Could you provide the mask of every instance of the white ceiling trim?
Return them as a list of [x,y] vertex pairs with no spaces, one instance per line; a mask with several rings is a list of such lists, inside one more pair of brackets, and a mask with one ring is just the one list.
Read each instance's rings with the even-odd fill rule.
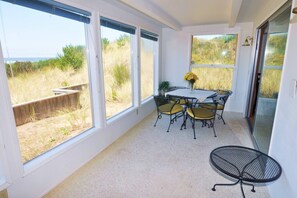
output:
[[238,15],[239,15],[239,13],[243,0],[232,0],[230,16],[229,23],[229,27],[234,27],[236,23]]
[[123,3],[141,12],[150,17],[167,26],[175,30],[181,30],[181,25],[176,21],[169,16],[157,6],[151,3],[146,1],[132,0],[119,0]]

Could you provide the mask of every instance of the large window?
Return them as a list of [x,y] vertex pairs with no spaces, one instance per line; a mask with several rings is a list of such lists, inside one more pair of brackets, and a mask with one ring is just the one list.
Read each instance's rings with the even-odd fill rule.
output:
[[231,90],[232,86],[233,74],[233,70],[235,66],[236,62],[237,36],[236,34],[230,34],[226,35],[205,35],[193,36],[192,47],[192,56],[191,60],[192,68],[192,72],[196,73],[199,79],[195,84],[195,88],[207,89],[211,89],[213,90],[218,89]]
[[131,58],[132,54],[132,45],[135,32],[135,28],[134,27],[105,18],[101,17],[101,30],[102,46],[103,54],[102,52],[103,63],[104,79],[106,106],[106,117],[109,118],[116,115],[132,106],[132,62]]
[[141,71],[140,75],[141,81],[141,100],[144,100],[149,97],[153,95],[154,89],[154,75],[155,57],[158,45],[158,38],[156,34],[148,32],[144,30],[141,30]]
[[52,148],[81,133],[93,125],[90,98],[88,68],[85,50],[85,26],[90,20],[82,14],[76,14],[74,9],[67,12],[67,9],[72,9],[64,6],[60,9],[61,4],[57,3],[53,8],[50,4],[39,1],[13,1],[23,6],[7,3],[0,0],[0,30],[0,36],[11,98],[14,113],[21,152],[22,161],[27,162]]

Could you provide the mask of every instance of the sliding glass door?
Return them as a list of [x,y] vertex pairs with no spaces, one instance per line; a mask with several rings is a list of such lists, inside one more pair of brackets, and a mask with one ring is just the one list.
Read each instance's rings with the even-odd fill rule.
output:
[[286,45],[288,28],[290,16],[290,7],[286,6],[288,7],[274,17],[268,22],[268,27],[266,24],[263,28],[268,29],[267,38],[262,40],[262,42],[266,42],[265,47],[262,48],[262,52],[259,52],[259,65],[260,71],[259,84],[258,91],[254,124],[253,131],[253,135],[255,138],[258,148],[263,152],[268,153],[272,129],[274,120],[275,112],[280,84]]

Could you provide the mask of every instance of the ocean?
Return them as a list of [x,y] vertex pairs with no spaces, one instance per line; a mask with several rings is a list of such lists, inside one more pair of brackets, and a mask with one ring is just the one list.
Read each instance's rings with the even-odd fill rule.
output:
[[15,57],[13,58],[4,58],[4,62],[7,63],[13,63],[17,61],[22,62],[37,62],[41,60],[45,60],[50,59],[55,57]]

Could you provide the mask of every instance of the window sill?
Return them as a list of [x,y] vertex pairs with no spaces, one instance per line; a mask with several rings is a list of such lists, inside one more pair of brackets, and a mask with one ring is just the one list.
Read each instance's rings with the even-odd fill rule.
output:
[[147,103],[151,101],[153,98],[153,96],[150,96],[141,101],[141,103],[142,105]]
[[134,111],[138,110],[137,109],[137,107],[133,106],[129,108],[111,117],[107,119],[107,125],[110,125],[120,119],[121,119]]

